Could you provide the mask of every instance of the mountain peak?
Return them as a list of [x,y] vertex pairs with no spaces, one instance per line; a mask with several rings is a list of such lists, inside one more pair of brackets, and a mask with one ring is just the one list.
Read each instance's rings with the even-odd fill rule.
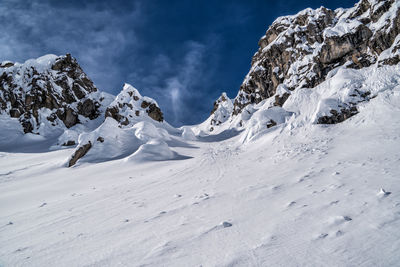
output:
[[99,102],[98,95],[93,95],[98,91],[92,82],[83,71],[75,59],[69,54],[63,56],[47,55],[20,63],[3,62],[0,71],[0,113],[8,115],[19,120],[25,133],[31,132],[36,133],[43,133],[44,128],[54,127],[69,128],[80,122],[80,120],[96,118],[99,114]]
[[140,120],[146,120],[149,118],[157,122],[164,122],[163,114],[160,109],[156,101],[151,98],[147,97],[143,97],[136,88],[129,84],[125,83],[123,89],[117,96],[114,101],[110,104],[106,111],[105,116],[114,118],[117,121],[123,126],[130,125]]
[[288,97],[276,94],[278,85],[284,85],[290,92],[300,88],[312,88],[323,82],[330,71],[339,66],[356,69],[367,67],[378,62],[382,64],[395,64],[399,59],[397,54],[385,60],[379,57],[383,51],[391,48],[395,41],[396,37],[400,31],[399,3],[394,1],[372,1],[362,0],[352,8],[332,10],[322,7],[314,10],[309,8],[291,16],[278,17],[259,41],[259,49],[253,57],[251,69],[245,78],[234,101],[234,115],[240,113],[247,104],[255,104],[273,96],[277,98],[275,105],[281,106]]

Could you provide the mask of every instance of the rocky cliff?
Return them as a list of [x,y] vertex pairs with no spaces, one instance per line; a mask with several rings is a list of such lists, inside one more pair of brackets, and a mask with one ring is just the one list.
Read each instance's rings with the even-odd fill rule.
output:
[[[84,72],[76,60],[68,53],[64,56],[47,55],[36,59],[29,60],[22,64],[5,61],[0,64],[0,115],[6,115],[19,120],[25,133],[34,133],[41,134],[45,127],[50,128],[54,127],[63,128],[70,128],[78,124],[82,124],[98,118],[102,121],[107,117],[112,117],[122,125],[128,125],[130,122],[148,118],[159,122],[163,122],[163,114],[155,101],[146,97],[142,97],[136,89],[127,84],[110,105],[110,95],[100,92],[95,86],[91,80]],[[72,140],[67,140],[71,145],[76,143]]]
[[[306,9],[293,16],[287,16],[276,19],[259,42],[259,48],[253,57],[250,70],[244,80],[234,101],[233,115],[239,115],[248,104],[257,104],[266,99],[273,98],[272,106],[282,106],[292,93],[294,91],[301,88],[313,88],[325,81],[329,72],[341,66],[350,69],[361,69],[375,64],[379,67],[383,65],[396,65],[400,60],[399,56],[400,40],[398,36],[400,29],[400,1],[390,0],[362,0],[352,8],[332,10],[322,7],[316,10]],[[343,107],[339,110],[334,110],[329,114],[319,119],[318,123],[334,123],[342,121],[357,113],[357,102],[369,100],[369,92],[353,91],[358,100],[353,102],[343,103]]]
[[100,115],[99,109],[101,102],[97,89],[92,82],[83,71],[77,61],[68,54],[67,55],[58,57],[53,55],[49,55],[36,59],[29,60],[22,64],[9,62],[2,62],[0,66],[0,114],[7,114],[21,122],[25,133],[32,132],[38,132],[41,124],[48,121],[52,126],[63,126],[69,128],[77,124],[82,118],[95,119]]

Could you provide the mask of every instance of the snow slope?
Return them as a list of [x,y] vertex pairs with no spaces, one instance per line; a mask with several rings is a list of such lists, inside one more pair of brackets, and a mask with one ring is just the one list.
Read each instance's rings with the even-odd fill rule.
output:
[[[36,153],[0,152],[0,265],[11,266],[93,266],[396,266],[400,260],[400,150],[400,105],[399,66],[345,71],[336,70],[325,83],[309,91],[298,91],[290,97],[282,108],[269,112],[261,103],[253,107],[253,113],[247,113],[246,130],[227,138],[223,131],[208,138],[194,135],[190,128],[184,128],[186,138],[179,143],[179,137],[168,147],[186,158],[158,161],[137,161],[128,156],[109,161],[95,163],[84,161],[72,168],[65,168],[65,160],[72,154],[73,149]],[[347,97],[349,92],[340,90],[349,86],[351,80],[375,96],[370,101],[359,103],[360,113],[339,124],[323,125],[313,123],[313,115],[321,111],[325,99]],[[143,150],[147,156],[165,145],[151,142]],[[261,129],[259,123],[266,123],[266,118],[276,120],[277,125]],[[340,95],[328,91],[335,86]],[[292,114],[279,113],[284,109]],[[297,110],[290,104],[297,103]]]

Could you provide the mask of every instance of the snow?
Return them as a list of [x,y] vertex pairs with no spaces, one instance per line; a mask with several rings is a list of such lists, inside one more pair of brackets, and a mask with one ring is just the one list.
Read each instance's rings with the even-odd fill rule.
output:
[[[146,121],[139,122],[130,127],[121,128],[116,120],[108,117],[98,128],[93,131],[80,134],[78,140],[78,145],[75,150],[77,151],[80,147],[90,143],[91,147],[85,156],[78,161],[78,165],[83,163],[90,162],[92,163],[120,159],[128,157],[129,160],[136,159],[141,161],[146,160],[163,160],[175,158],[176,154],[170,150],[166,142],[172,141],[173,137],[163,128],[158,128],[151,123]],[[66,165],[72,157],[67,157],[65,164]],[[71,136],[70,131],[66,136]]]
[[191,128],[187,126],[183,126],[182,129],[183,129],[182,134],[182,138],[189,141],[193,141],[196,140],[196,136]]
[[128,161],[144,161],[148,160],[149,161],[153,161],[170,160],[175,158],[177,154],[173,152],[169,147],[165,141],[157,140],[158,139],[153,139],[140,146],[137,151],[127,158]]
[[247,121],[244,133],[242,135],[241,142],[248,142],[269,131],[270,128],[267,127],[267,125],[271,125],[270,127],[284,123],[291,115],[291,113],[285,110],[280,107],[274,107],[270,108],[265,105],[258,110],[253,112],[252,116],[247,118],[246,119],[242,117],[242,121]]
[[[65,168],[65,162],[75,148],[50,151],[38,148],[45,142],[40,135],[20,135],[14,138],[21,141],[19,148],[5,145],[5,140],[13,138],[8,128],[1,124],[0,181],[0,266],[45,266],[57,261],[57,266],[233,266],[396,266],[400,259],[398,230],[400,226],[400,155],[399,148],[400,132],[400,83],[398,66],[373,67],[359,70],[337,69],[331,72],[327,81],[313,89],[294,90],[283,107],[267,108],[270,104],[267,100],[247,109],[246,115],[234,117],[232,123],[223,123],[224,131],[209,135],[200,135],[199,126],[185,126],[175,134],[146,120],[120,129],[117,122],[108,117],[96,130],[83,133],[78,138],[81,144],[90,140],[94,147],[72,168]],[[353,86],[371,92],[375,97],[360,106],[360,113],[342,123],[330,126],[313,124],[313,117],[327,99],[345,101]],[[16,128],[21,126],[14,119],[0,121]],[[260,127],[272,118],[278,124],[270,128]],[[238,120],[244,120],[242,130],[235,128]],[[66,139],[76,136],[72,131],[64,134]],[[229,136],[229,130],[237,130],[236,134]],[[96,141],[99,136],[104,137],[104,142]]]
[[33,67],[39,72],[43,72],[49,69],[53,65],[55,61],[59,56],[57,56],[53,54],[47,54],[49,55],[45,55],[38,58],[26,60],[24,63],[20,63],[16,62],[13,66],[7,69],[8,72],[10,68],[16,69],[21,68],[28,69],[32,67]]
[[334,36],[339,36],[339,37],[349,33],[354,33],[359,26],[364,24],[356,20],[349,20],[345,18],[341,18],[335,25],[334,27],[327,28],[324,32],[324,37],[327,38]]

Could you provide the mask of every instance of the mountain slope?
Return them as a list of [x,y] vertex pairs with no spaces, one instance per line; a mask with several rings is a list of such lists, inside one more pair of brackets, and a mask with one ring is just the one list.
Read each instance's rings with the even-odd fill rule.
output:
[[[336,266],[340,265],[393,266],[400,260],[397,252],[400,247],[398,232],[400,226],[399,137],[400,92],[398,87],[383,92],[366,104],[358,115],[334,126],[309,125],[295,129],[288,125],[280,131],[273,131],[244,146],[239,143],[240,136],[221,142],[212,143],[191,141],[196,148],[175,148],[178,153],[193,156],[189,160],[137,163],[123,159],[93,164],[82,164],[77,168],[59,167],[70,153],[70,149],[38,154],[17,154],[1,153],[0,168],[1,172],[0,203],[13,203],[0,206],[1,263],[5,265],[42,266],[57,260],[59,266],[84,265],[120,265],[151,266],[224,265],[252,266],[279,265]],[[380,188],[392,193],[387,195],[380,194]],[[224,227],[223,222],[231,223],[232,227]]]

